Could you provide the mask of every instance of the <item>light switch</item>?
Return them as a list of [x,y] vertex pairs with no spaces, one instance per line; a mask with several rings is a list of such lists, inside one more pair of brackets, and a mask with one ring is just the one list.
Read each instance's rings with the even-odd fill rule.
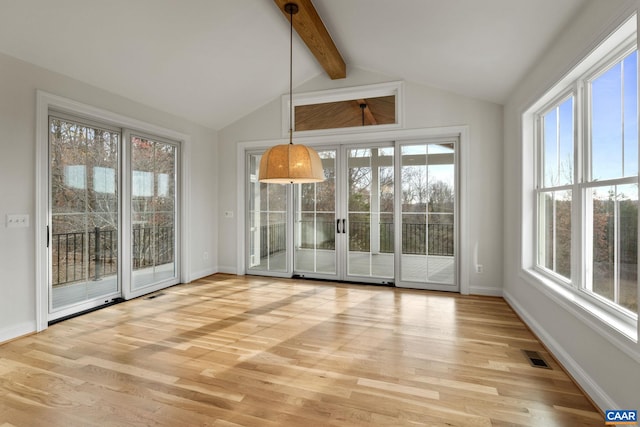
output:
[[29,214],[6,214],[6,228],[24,228],[29,227]]

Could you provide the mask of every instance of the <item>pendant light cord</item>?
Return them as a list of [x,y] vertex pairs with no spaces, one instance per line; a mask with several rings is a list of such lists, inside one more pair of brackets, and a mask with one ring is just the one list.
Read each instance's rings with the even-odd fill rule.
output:
[[292,7],[289,8],[290,18],[290,75],[289,89],[290,101],[290,116],[289,143],[293,144],[292,140],[293,126],[293,115],[292,92],[292,72],[293,50],[292,46],[293,40],[293,20],[294,10]]

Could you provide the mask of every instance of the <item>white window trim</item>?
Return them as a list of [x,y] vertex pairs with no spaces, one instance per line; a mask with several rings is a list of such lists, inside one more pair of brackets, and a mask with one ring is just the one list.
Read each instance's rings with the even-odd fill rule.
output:
[[[614,25],[609,26],[610,32],[604,34],[599,43],[581,59],[575,62],[575,67],[567,73],[555,84],[523,111],[520,131],[523,147],[521,160],[522,166],[521,234],[522,238],[520,278],[547,296],[640,364],[640,352],[638,348],[638,315],[631,316],[609,303],[599,300],[582,289],[557,280],[554,276],[537,267],[537,197],[539,185],[538,176],[538,140],[537,113],[567,94],[569,90],[575,90],[576,98],[574,108],[584,103],[585,89],[577,81],[591,77],[604,67],[605,63],[623,55],[629,46],[625,41],[635,43],[638,37],[634,35],[638,17],[626,14]],[[582,245],[580,239],[573,239],[572,254],[580,253],[580,257],[574,257],[572,268],[573,280],[581,280],[582,267],[579,263],[584,256]],[[588,137],[586,127],[589,123],[583,123],[582,118],[578,115],[575,122],[577,141]],[[588,161],[588,153],[580,153],[583,160],[576,168],[585,168],[584,162]],[[576,181],[575,188],[582,190],[587,183]],[[574,152],[577,156],[583,144],[577,142]],[[579,177],[583,170],[576,170],[574,176]],[[578,203],[584,203],[580,194]],[[578,277],[573,273],[578,271]]]
[[[49,160],[48,145],[48,118],[50,111],[65,113],[96,121],[121,128],[127,128],[181,142],[181,162],[180,166],[181,196],[180,228],[184,236],[190,235],[189,209],[190,189],[189,166],[191,139],[189,135],[112,112],[40,90],[36,90],[36,193],[34,222],[35,232],[35,272],[36,330],[40,332],[48,327],[48,301],[47,232],[46,228],[48,219],[48,164]],[[184,238],[180,242],[180,263],[181,269],[179,278],[182,283],[190,282],[189,261],[189,248]]]
[[640,364],[640,353],[637,348],[637,324],[625,320],[609,311],[605,310],[599,305],[593,303],[592,299],[578,289],[562,285],[550,279],[536,270],[531,268],[522,270],[520,276],[524,281],[546,295],[580,320],[630,357]]

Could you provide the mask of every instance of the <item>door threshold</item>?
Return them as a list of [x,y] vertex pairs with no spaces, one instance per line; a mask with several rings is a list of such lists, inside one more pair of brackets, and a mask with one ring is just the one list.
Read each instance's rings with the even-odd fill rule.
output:
[[101,305],[91,308],[59,318],[52,320],[48,322],[48,326],[51,326],[57,323],[76,317],[95,311],[114,305],[118,304],[125,301],[123,297],[119,297],[111,300],[111,301]]
[[387,287],[396,287],[394,282],[390,281],[376,282],[367,282],[344,280],[333,279],[306,277],[305,275],[295,274],[290,277],[293,279],[298,279],[319,281],[339,283],[361,285],[369,285]]

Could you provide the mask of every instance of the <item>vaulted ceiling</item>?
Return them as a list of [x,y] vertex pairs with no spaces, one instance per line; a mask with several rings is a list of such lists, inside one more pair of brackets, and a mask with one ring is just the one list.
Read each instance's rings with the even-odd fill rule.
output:
[[[0,52],[23,60],[215,129],[220,129],[288,91],[289,23],[272,0],[0,0]],[[347,69],[355,67],[497,103],[503,103],[516,84],[567,23],[589,0],[313,0],[314,4],[347,64]],[[324,72],[297,36],[294,40],[294,86]]]

